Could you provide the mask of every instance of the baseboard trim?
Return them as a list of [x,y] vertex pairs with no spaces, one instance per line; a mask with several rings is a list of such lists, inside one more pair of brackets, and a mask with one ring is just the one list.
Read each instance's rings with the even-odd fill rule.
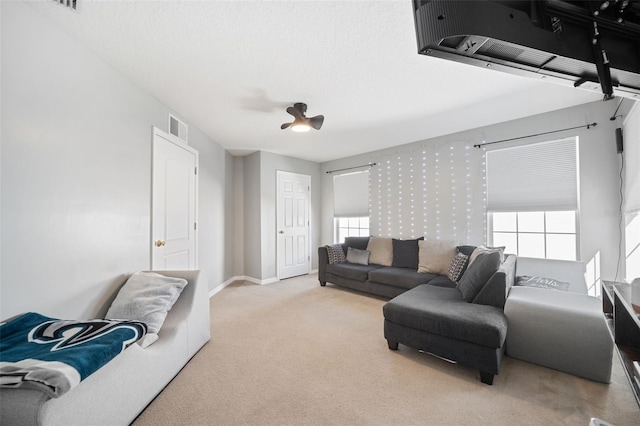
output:
[[209,298],[210,298],[225,288],[232,283],[236,281],[247,281],[255,284],[262,285],[274,283],[280,281],[275,277],[263,280],[258,279],[253,277],[245,276],[234,276],[224,282],[209,292]]
[[239,278],[237,277],[232,277],[224,282],[220,285],[209,291],[209,298],[213,297],[213,296],[221,291],[229,285],[235,281],[239,280]]

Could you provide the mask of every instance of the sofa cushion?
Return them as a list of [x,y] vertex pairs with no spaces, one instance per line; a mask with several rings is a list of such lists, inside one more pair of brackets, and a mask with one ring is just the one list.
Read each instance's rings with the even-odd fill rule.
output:
[[346,261],[350,263],[362,264],[363,265],[368,265],[369,262],[370,252],[366,250],[362,250],[356,249],[352,247],[348,247],[347,252]]
[[417,273],[415,270],[405,268],[385,267],[369,272],[369,279],[370,281],[397,287],[409,289],[416,287],[418,285],[426,283],[438,276],[434,274]]
[[364,265],[352,263],[338,263],[336,264],[330,264],[326,266],[326,273],[336,275],[341,277],[363,282],[366,281],[370,272],[382,267],[379,265]]
[[478,246],[468,245],[467,245],[456,246],[458,253],[462,253],[468,256],[470,256],[477,247]]
[[369,240],[370,237],[346,237],[344,243],[345,251],[346,253],[347,248],[350,247],[361,250],[366,250]]
[[504,262],[504,254],[505,246],[497,247],[493,247],[477,246],[469,257],[469,261],[467,267],[471,265],[480,254],[485,254],[494,252],[498,252],[500,256],[500,262]]
[[460,292],[464,300],[471,303],[488,281],[500,266],[500,254],[497,252],[479,254],[474,262],[468,266],[464,274],[458,283],[457,288]]
[[432,273],[442,275],[447,275],[449,266],[452,260],[457,255],[456,244],[450,241],[436,240],[418,241],[419,249],[419,259],[418,272],[425,273]]
[[343,263],[346,261],[345,252],[344,252],[341,244],[334,244],[332,245],[327,245],[325,246],[327,253],[328,260],[329,264]]
[[505,301],[508,294],[515,281],[516,259],[516,255],[507,255],[504,262],[501,263],[498,269],[489,279],[472,301],[472,303],[494,306],[504,310]]
[[463,341],[469,342],[493,348],[501,348],[505,341],[507,330],[507,321],[501,309],[491,306],[466,303],[455,288],[437,287],[425,283],[394,298],[383,306],[384,318],[389,321],[408,327]]
[[448,273],[448,277],[451,281],[458,282],[462,276],[466,269],[469,256],[462,253],[458,252],[451,262],[449,266]]
[[392,263],[392,267],[407,268],[417,270],[418,266],[418,254],[419,250],[418,245],[418,240],[424,240],[424,236],[417,239],[405,240],[392,239],[393,258]]
[[[450,287],[454,288],[456,287],[456,283],[451,280],[446,276],[440,275],[436,275],[433,279],[429,280],[428,283],[430,285],[444,287]],[[423,275],[425,274],[420,274]]]
[[369,240],[366,250],[370,251],[370,255],[369,262],[375,264],[386,266],[391,266],[393,259],[393,252],[392,239],[390,238],[375,237],[371,236]]

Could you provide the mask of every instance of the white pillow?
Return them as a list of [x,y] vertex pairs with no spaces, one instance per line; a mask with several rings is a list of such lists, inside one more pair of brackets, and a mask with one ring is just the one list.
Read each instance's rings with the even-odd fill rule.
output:
[[105,317],[109,319],[133,320],[145,323],[149,334],[158,334],[168,312],[178,298],[187,283],[186,279],[165,276],[157,273],[145,272],[137,272],[130,277],[118,293]]
[[448,276],[449,265],[457,254],[457,250],[455,242],[451,241],[431,240],[418,240],[419,252],[419,256],[418,273],[430,273]]
[[387,238],[375,237],[371,236],[369,240],[366,250],[370,252],[369,261],[368,259],[369,264],[377,264],[385,266],[392,266],[393,256],[392,238]]

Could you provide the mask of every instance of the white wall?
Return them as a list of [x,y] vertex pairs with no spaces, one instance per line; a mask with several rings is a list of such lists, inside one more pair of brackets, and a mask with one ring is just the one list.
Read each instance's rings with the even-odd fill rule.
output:
[[[494,141],[597,122],[598,126],[531,138],[492,146],[498,147],[558,139],[577,135],[579,139],[580,173],[580,256],[582,260],[599,265],[594,273],[605,279],[614,279],[618,257],[618,243],[620,239],[618,230],[619,206],[619,160],[615,147],[614,129],[622,124],[609,120],[618,102],[597,102],[589,104],[476,129],[321,164],[322,176],[321,244],[331,244],[333,232],[332,190],[331,177],[324,171],[378,162],[377,168],[385,167],[388,160],[397,165],[398,161],[406,163],[410,157],[421,162],[424,151],[431,160],[439,153],[441,174],[440,184],[442,188],[437,191],[440,213],[438,217],[433,213],[434,194],[429,196],[427,207],[430,213],[426,223],[420,218],[419,207],[415,207],[415,222],[413,236],[406,213],[409,209],[409,200],[404,200],[405,208],[399,210],[397,202],[386,197],[385,191],[398,185],[398,176],[391,176],[392,181],[387,185],[387,173],[378,169],[383,175],[383,191],[378,209],[385,213],[380,217],[372,217],[372,233],[402,237],[426,235],[430,238],[451,238],[461,242],[478,244],[486,242],[485,215],[483,187],[477,183],[482,179],[482,149],[472,148],[474,144]],[[423,192],[422,170],[414,170],[416,185],[413,189],[416,195]],[[433,191],[435,166],[432,161],[427,167],[429,191]],[[466,201],[470,195],[472,202],[471,219],[467,221],[460,213],[466,214]],[[456,212],[458,233],[451,231],[455,207]],[[467,194],[466,175],[468,169],[470,174],[471,194]],[[456,180],[456,198],[452,198],[452,179]],[[621,108],[623,115],[631,107],[629,102]],[[402,233],[399,228],[400,219],[404,223]],[[434,226],[441,223],[439,235]],[[383,225],[381,230],[376,228],[377,224]],[[377,176],[373,168],[371,177]],[[375,188],[371,193],[376,196]]]
[[[66,318],[88,318],[105,311],[105,303],[127,274],[150,267],[151,126],[166,130],[169,110],[83,46],[22,2],[1,2],[2,56],[2,113],[1,216],[2,242],[0,319],[26,311],[37,311],[50,316]],[[208,277],[211,290],[233,274],[224,258],[227,246],[225,230],[232,221],[225,207],[229,197],[229,168],[233,163],[222,148],[192,126],[189,130],[190,144],[200,152],[199,264]]]

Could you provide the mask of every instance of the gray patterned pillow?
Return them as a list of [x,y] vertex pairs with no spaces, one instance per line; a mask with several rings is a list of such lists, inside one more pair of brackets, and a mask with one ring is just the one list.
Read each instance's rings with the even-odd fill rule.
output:
[[325,247],[327,251],[329,264],[342,263],[346,262],[346,258],[341,244],[334,244],[332,245],[326,245]]
[[448,273],[448,278],[452,281],[456,283],[460,280],[466,268],[467,262],[470,257],[462,253],[457,253],[453,260],[451,262],[449,266]]

